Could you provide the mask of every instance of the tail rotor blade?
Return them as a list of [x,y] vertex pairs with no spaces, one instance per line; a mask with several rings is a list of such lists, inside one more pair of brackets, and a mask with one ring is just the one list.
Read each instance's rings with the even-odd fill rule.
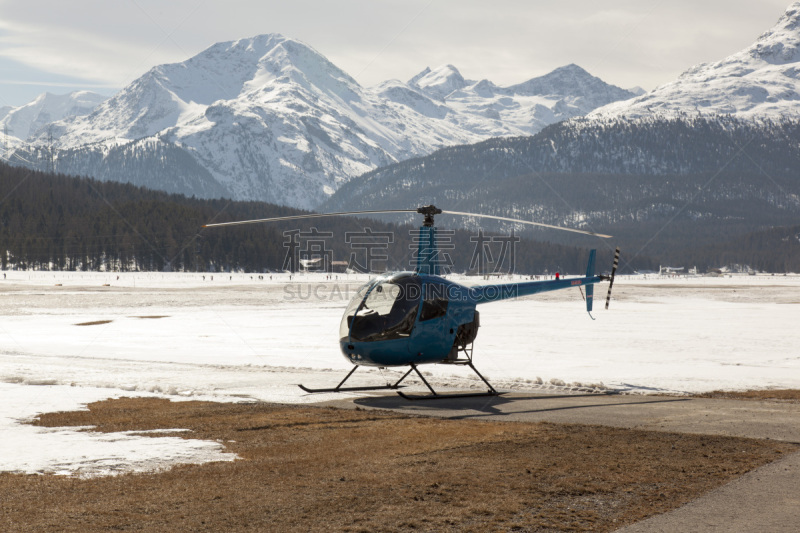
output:
[[615,274],[618,266],[620,254],[620,249],[618,246],[615,251],[614,259],[611,273],[610,280],[605,307],[606,310],[608,310],[611,296],[612,289],[615,277]]

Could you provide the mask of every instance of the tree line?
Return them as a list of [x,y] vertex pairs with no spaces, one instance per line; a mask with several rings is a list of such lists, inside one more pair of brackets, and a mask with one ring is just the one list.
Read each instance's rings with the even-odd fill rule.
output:
[[[299,270],[301,259],[321,257],[326,268],[333,268],[333,260],[356,270],[410,270],[416,261],[415,224],[394,224],[375,220],[343,217],[219,228],[202,228],[207,223],[289,216],[308,212],[266,203],[191,198],[130,185],[48,173],[0,164],[0,269],[143,271],[226,271],[259,272]],[[562,272],[583,273],[588,253],[586,248],[524,239],[503,252],[503,245],[511,236],[507,233],[488,233],[484,236],[475,231],[449,230],[440,223],[441,265],[451,272],[513,272],[531,274]],[[609,246],[599,249],[598,265],[610,265],[612,252]],[[640,268],[651,268],[655,262],[641,257]]]

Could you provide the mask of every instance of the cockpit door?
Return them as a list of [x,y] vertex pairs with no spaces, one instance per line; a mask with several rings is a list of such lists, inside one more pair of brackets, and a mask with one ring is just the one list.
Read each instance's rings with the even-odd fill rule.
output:
[[449,304],[446,285],[433,283],[425,283],[423,287],[423,295],[422,304],[413,336],[413,345],[418,353],[414,354],[426,360],[446,359],[452,345],[451,322],[448,316],[448,308]]

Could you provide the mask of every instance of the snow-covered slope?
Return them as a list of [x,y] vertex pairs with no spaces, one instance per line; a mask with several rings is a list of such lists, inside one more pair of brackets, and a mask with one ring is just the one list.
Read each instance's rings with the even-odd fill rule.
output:
[[5,107],[0,110],[0,131],[7,131],[9,135],[21,140],[25,140],[41,132],[47,124],[67,117],[85,115],[89,113],[108,97],[87,91],[76,91],[63,95],[56,95],[49,93],[44,93],[28,104],[18,107]]
[[[573,65],[516,86],[501,88],[487,81],[469,82],[451,65],[424,71],[407,83],[393,80],[366,89],[310,46],[274,33],[215,45],[182,63],[156,66],[88,115],[60,120],[48,128],[61,150],[71,150],[74,169],[74,153],[108,153],[108,148],[146,138],[171,143],[191,154],[234,199],[261,200],[311,209],[325,200],[346,180],[380,166],[429,153],[445,146],[478,142],[489,137],[533,134],[550,123],[586,113],[598,106],[633,94],[605,83]],[[142,160],[155,155],[146,150],[153,143],[140,143],[132,156]],[[48,139],[41,133],[35,142],[41,147]],[[189,189],[186,194],[204,194]]]
[[595,110],[589,117],[621,117],[636,118],[653,116],[710,115],[719,114],[739,116],[743,118],[756,117],[784,118],[800,116],[800,2],[794,2],[787,10],[774,27],[760,36],[753,45],[718,62],[698,65],[686,71],[675,81],[659,87],[649,93],[625,102],[616,102]]

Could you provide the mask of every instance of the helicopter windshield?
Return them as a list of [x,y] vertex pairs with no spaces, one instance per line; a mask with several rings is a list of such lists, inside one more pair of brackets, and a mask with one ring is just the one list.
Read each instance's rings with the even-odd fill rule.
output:
[[361,304],[369,289],[373,285],[374,281],[371,281],[358,288],[356,295],[349,303],[346,309],[342,320],[340,324],[340,339],[344,340],[349,337],[350,327],[353,317],[359,309]]
[[353,300],[345,313],[340,330],[340,338],[346,338],[349,331],[351,341],[364,342],[389,340],[410,336],[417,314],[421,292],[419,279],[412,274],[389,278],[374,285],[358,303],[354,314],[352,310],[357,299]]

